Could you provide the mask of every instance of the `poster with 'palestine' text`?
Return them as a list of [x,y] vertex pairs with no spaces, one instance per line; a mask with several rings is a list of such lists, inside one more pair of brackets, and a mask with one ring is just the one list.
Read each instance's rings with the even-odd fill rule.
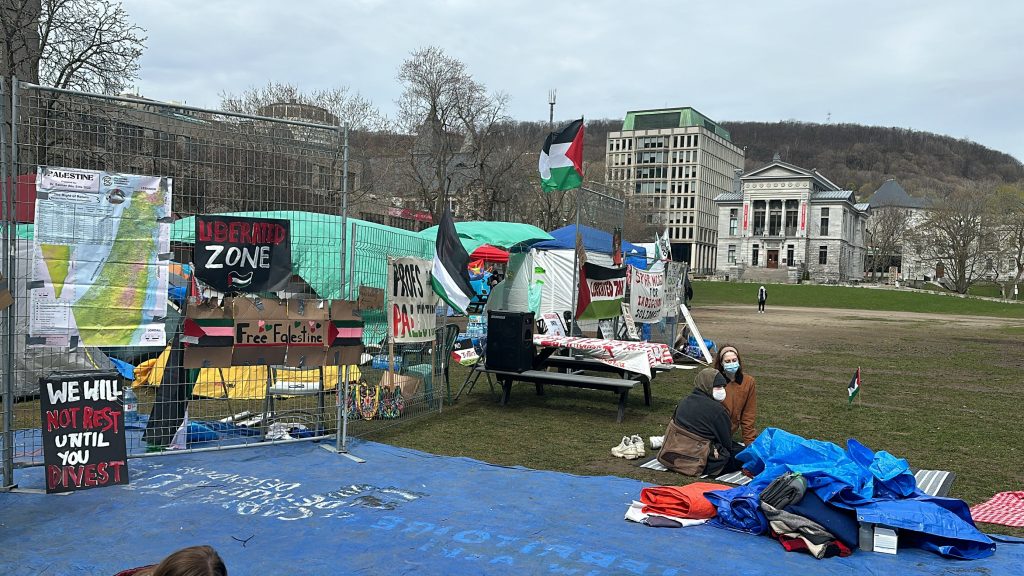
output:
[[132,175],[40,165],[37,176],[37,197],[35,211],[33,280],[31,284],[30,319],[28,346],[163,346],[166,342],[164,319],[166,314],[170,239],[172,180],[165,177]]

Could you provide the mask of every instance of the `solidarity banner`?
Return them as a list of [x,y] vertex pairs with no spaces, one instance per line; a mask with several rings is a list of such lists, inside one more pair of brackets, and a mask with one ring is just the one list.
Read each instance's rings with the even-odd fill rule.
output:
[[253,218],[211,215],[207,216],[196,216],[195,271],[196,277],[220,292],[237,293],[273,292],[283,290],[292,274],[290,227],[290,221],[279,219]]
[[576,313],[578,319],[594,319],[613,318],[621,315],[620,306],[624,297],[626,285],[626,268],[622,267],[616,268],[603,267],[586,261],[581,268],[580,282]]
[[431,280],[432,261],[410,257],[394,258],[388,260],[387,295],[387,321],[390,334],[395,344],[432,341],[435,337],[437,295],[433,291]]
[[665,292],[665,272],[650,273],[630,266],[630,310],[635,321],[639,323],[656,323],[662,318],[663,303]]

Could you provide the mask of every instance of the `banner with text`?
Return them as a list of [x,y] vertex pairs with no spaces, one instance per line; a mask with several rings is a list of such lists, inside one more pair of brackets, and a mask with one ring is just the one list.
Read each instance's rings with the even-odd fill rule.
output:
[[598,319],[618,317],[621,313],[620,305],[624,297],[626,285],[626,267],[611,268],[585,262],[581,268],[580,282],[576,313],[578,319]]
[[388,263],[387,292],[387,321],[390,335],[395,343],[410,343],[430,341],[434,340],[436,321],[435,315],[438,299],[431,286],[431,275],[432,261],[411,257],[389,258]]
[[239,293],[272,292],[285,289],[292,274],[290,224],[289,220],[210,215],[206,216],[196,216],[195,245],[194,255],[196,277],[217,290],[226,293]]
[[42,426],[42,439],[47,493],[59,493],[128,483],[127,452],[124,429],[122,389],[118,374],[114,372],[82,372],[78,373],[57,373],[40,380],[40,406]]
[[657,323],[662,316],[665,282],[665,272],[652,273],[630,266],[630,310],[635,321],[639,323]]

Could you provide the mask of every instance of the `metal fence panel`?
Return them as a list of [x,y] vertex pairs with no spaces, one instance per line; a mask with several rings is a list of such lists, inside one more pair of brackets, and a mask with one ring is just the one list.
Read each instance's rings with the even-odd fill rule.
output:
[[[265,118],[169,104],[138,98],[121,98],[53,89],[14,81],[4,116],[11,119],[9,155],[6,131],[3,142],[4,242],[10,244],[3,261],[3,274],[9,278],[15,304],[2,313],[3,331],[4,420],[3,453],[5,486],[11,484],[11,468],[42,464],[37,380],[52,371],[72,368],[111,368],[110,357],[134,364],[136,380],[150,384],[136,386],[141,416],[153,414],[159,386],[180,390],[192,422],[191,439],[211,438],[190,446],[199,449],[259,444],[270,438],[322,437],[333,433],[342,444],[338,405],[344,404],[344,371],[335,367],[283,374],[262,366],[186,370],[181,363],[181,345],[174,337],[180,325],[177,306],[168,309],[168,348],[135,346],[32,347],[27,341],[32,281],[36,166],[52,166],[172,178],[172,215],[176,221],[196,215],[244,212],[252,216],[291,220],[294,275],[283,296],[339,298],[347,291],[341,280],[351,275],[346,258],[344,220],[345,147],[341,128],[285,118]],[[177,264],[192,263],[192,242],[178,234],[172,242],[172,285]],[[137,441],[143,424],[129,425],[130,451],[135,456],[163,447]],[[267,388],[279,379],[302,383],[295,394],[267,395]],[[350,383],[375,383],[374,370],[348,369]],[[422,363],[436,370],[435,346],[425,348]],[[362,247],[386,247],[389,239],[368,237]],[[373,344],[379,329],[368,322],[366,344]],[[296,246],[316,257],[295,259]],[[327,390],[321,394],[298,394],[316,387]],[[419,253],[426,256],[433,247],[423,246]],[[424,413],[440,409],[435,402]]]

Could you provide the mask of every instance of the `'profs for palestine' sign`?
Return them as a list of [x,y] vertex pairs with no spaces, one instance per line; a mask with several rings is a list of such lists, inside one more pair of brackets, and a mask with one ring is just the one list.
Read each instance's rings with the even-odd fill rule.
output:
[[219,291],[229,293],[273,292],[285,289],[292,274],[290,224],[289,220],[209,215],[195,217],[196,226],[194,258],[197,278]]
[[56,373],[40,380],[40,406],[42,421],[42,439],[47,493],[59,493],[112,485],[129,483],[124,425],[122,388],[117,372],[79,372],[75,373]]

